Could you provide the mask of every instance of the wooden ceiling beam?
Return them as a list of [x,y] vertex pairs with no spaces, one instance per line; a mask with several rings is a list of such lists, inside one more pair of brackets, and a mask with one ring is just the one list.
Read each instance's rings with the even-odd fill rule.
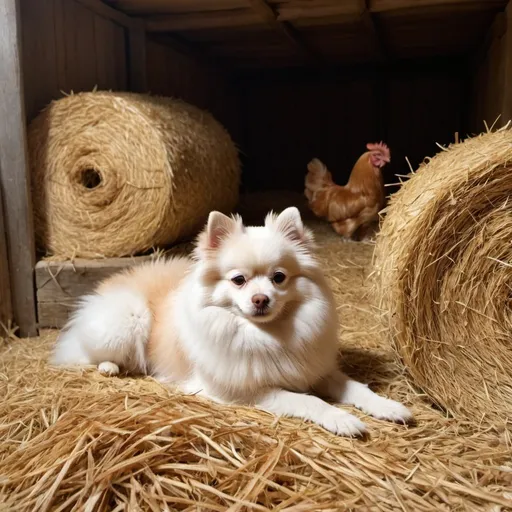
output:
[[81,4],[88,9],[102,17],[109,19],[122,26],[129,28],[140,28],[143,26],[139,19],[133,18],[118,10],[113,8],[99,0],[76,0]]
[[506,5],[506,0],[422,0],[371,0],[369,3],[369,11],[376,13],[387,12],[405,9],[404,10],[433,7],[442,7],[448,10],[454,6],[481,6],[491,9],[498,6]]
[[261,23],[260,17],[254,12],[249,9],[235,9],[227,11],[212,11],[190,14],[161,15],[144,18],[146,26],[147,32],[175,32],[193,30],[213,29],[220,28],[231,28],[257,25]]
[[214,73],[222,72],[224,76],[231,77],[235,71],[234,67],[228,59],[224,58],[219,58],[211,54],[206,46],[188,41],[183,41],[178,35],[174,34],[155,33],[150,35],[149,40],[163,45],[168,46],[197,64],[203,69],[207,70]]
[[383,61],[387,60],[387,53],[379,31],[372,16],[370,9],[370,0],[359,0],[360,17],[379,61],[383,62]]
[[[196,12],[168,15],[155,15],[144,18],[148,32],[171,32],[256,26],[263,22],[282,32],[295,45],[304,47],[302,40],[290,22],[306,19],[312,19],[340,17],[346,17],[349,23],[363,16],[363,22],[370,32],[373,31],[371,15],[375,13],[403,14],[407,13],[414,17],[414,13],[425,12],[430,8],[447,12],[455,10],[475,9],[490,10],[505,6],[506,0],[437,0],[369,0],[362,9],[362,0],[321,0],[315,1],[297,0],[292,3],[284,3],[274,10],[265,0],[246,0],[252,8],[240,8],[225,10]],[[98,2],[98,0],[78,0],[82,2]]]
[[501,39],[507,30],[507,17],[505,12],[499,12],[495,17],[493,22],[490,28],[487,32],[482,43],[476,52],[473,53],[468,59],[471,69],[477,69],[482,65],[486,58],[489,50],[494,41]]
[[308,58],[318,62],[319,59],[319,55],[307,45],[297,31],[289,23],[285,22],[279,21],[275,12],[265,0],[247,0],[252,8],[262,19],[269,26],[284,35],[292,45]]
[[111,6],[127,13],[127,14],[140,16],[152,14],[156,15],[159,14],[163,15],[198,12],[226,10],[244,6],[244,0],[102,0]]
[[288,4],[282,4],[278,9],[277,21],[294,21],[302,19],[322,18],[324,17],[339,16],[356,17],[358,14],[357,1],[353,2],[341,1],[318,1],[313,3],[309,0],[299,0]]

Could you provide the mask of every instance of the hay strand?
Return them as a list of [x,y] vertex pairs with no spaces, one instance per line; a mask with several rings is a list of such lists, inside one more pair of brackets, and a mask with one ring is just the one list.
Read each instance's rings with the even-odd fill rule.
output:
[[237,151],[228,133],[211,115],[179,100],[127,93],[91,92],[70,95],[52,103],[30,124],[28,135],[31,167],[36,236],[40,247],[50,253],[62,257],[111,257],[131,255],[156,247],[164,246],[193,235],[203,224],[210,210],[216,209],[229,213],[237,204],[240,175],[240,166]]
[[390,328],[398,354],[413,379],[437,404],[457,417],[477,422],[491,422],[502,428],[509,428],[512,399],[512,331],[511,299],[512,295],[512,200],[512,131],[506,127],[496,132],[489,132],[446,148],[419,169],[391,199],[377,242],[375,263],[380,305],[386,325]]
[[[447,417],[413,389],[394,360],[393,353],[378,318],[369,306],[371,290],[366,279],[371,270],[372,244],[343,243],[327,224],[314,219],[310,224],[316,234],[322,263],[336,298],[342,328],[340,332],[346,372],[368,384],[376,390],[411,407],[417,424],[407,427],[364,417],[370,428],[370,438],[363,440],[338,438],[311,424],[289,419],[278,419],[255,409],[219,406],[197,397],[179,395],[148,378],[105,378],[93,370],[69,371],[47,367],[46,359],[57,333],[45,332],[40,339],[14,340],[4,346],[0,359],[0,510],[31,512],[40,504],[53,511],[139,510],[144,511],[277,511],[281,512],[340,511],[473,511],[506,512],[512,510],[512,466],[510,462],[511,439],[508,433],[486,428],[478,429],[468,422]],[[278,209],[281,203],[256,198],[255,205],[266,204],[255,216],[264,215],[267,206]],[[292,196],[286,197],[286,205],[294,204]]]

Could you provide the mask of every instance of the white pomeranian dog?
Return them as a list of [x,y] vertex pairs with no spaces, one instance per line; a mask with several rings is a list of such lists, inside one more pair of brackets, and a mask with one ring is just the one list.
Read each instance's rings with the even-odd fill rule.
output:
[[400,422],[407,422],[411,417],[409,410],[399,403],[377,395],[365,385],[350,379],[340,371],[338,365],[337,316],[334,300],[319,263],[315,258],[312,233],[304,227],[297,208],[289,207],[279,215],[268,214],[263,227],[245,227],[240,217],[228,217],[218,212],[211,212],[206,228],[199,237],[193,260],[181,258],[144,264],[108,278],[91,295],[85,296],[58,340],[52,360],[55,365],[97,365],[100,372],[114,376],[121,370],[149,374],[166,383],[177,385],[183,392],[201,395],[217,402],[251,405],[281,416],[295,417],[313,422],[336,434],[350,436],[363,434],[365,426],[358,418],[323,400],[320,396],[340,404],[352,405],[377,418]]

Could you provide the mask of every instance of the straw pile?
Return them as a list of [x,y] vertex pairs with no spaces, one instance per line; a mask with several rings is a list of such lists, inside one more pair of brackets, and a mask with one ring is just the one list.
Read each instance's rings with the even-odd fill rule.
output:
[[356,510],[361,511],[459,511],[504,512],[512,509],[512,466],[510,458],[511,440],[507,433],[476,429],[466,422],[446,417],[410,387],[396,362],[378,317],[369,307],[370,290],[366,278],[371,269],[372,245],[343,242],[327,225],[315,220],[311,225],[319,241],[321,259],[339,305],[341,345],[345,355],[346,371],[375,389],[407,404],[413,411],[418,424],[406,427],[363,417],[370,427],[370,438],[361,440],[338,438],[316,426],[296,420],[278,420],[267,414],[249,409],[216,405],[196,397],[187,397],[171,392],[148,378],[105,378],[92,371],[75,372],[49,368],[45,360],[57,333],[47,332],[41,338],[7,342],[0,354],[0,504],[0,509],[19,512],[85,510],[176,511],[303,512]]
[[240,172],[238,153],[229,135],[219,123],[209,114],[178,100],[126,93],[92,92],[72,95],[52,103],[31,123],[28,134],[32,178],[36,236],[39,246],[49,252],[64,257],[110,257],[130,255],[155,247],[166,245],[194,234],[203,224],[210,210],[231,211],[237,203]]
[[395,341],[396,350],[413,379],[437,404],[457,417],[463,417],[478,422],[489,421],[501,426],[509,422],[512,409],[512,316],[511,312],[512,280],[512,130],[504,129],[494,133],[487,133],[448,148],[420,167],[392,198],[377,241],[376,263],[382,311]]

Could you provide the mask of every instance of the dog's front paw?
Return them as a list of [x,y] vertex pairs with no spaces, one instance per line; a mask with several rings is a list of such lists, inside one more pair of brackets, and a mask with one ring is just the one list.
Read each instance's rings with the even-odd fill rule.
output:
[[323,427],[336,435],[349,437],[360,436],[366,432],[366,425],[356,417],[342,410],[332,407],[332,409],[325,413],[318,419],[317,423]]
[[412,418],[412,413],[402,404],[393,400],[378,396],[369,402],[363,409],[366,413],[378,419],[387,420],[399,423],[408,423]]

